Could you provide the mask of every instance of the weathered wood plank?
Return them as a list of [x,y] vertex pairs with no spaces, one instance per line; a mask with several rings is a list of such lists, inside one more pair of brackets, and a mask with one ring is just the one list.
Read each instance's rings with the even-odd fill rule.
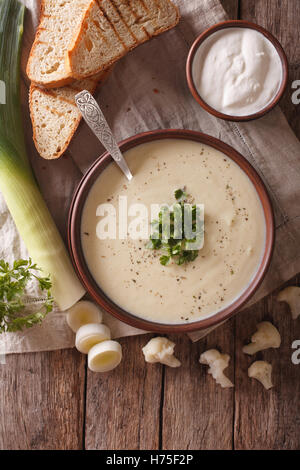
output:
[[28,450],[33,449],[46,450],[76,450],[82,448],[84,405],[85,358],[73,350],[65,350],[52,352],[6,356],[6,365],[0,365],[0,449],[15,450]]
[[238,19],[239,7],[239,0],[221,0],[221,3],[228,15],[230,19]]
[[105,374],[95,374],[88,371],[87,386],[85,444],[87,449],[112,449],[124,450],[147,449],[159,449],[160,406],[162,386],[162,369],[160,365],[153,366],[145,364],[142,348],[150,338],[148,335],[121,340],[123,351],[123,361],[115,371]]
[[[182,366],[176,370],[166,367],[165,372],[163,417],[162,426],[162,448],[167,450],[176,449],[226,450],[232,448],[233,411],[234,403],[234,389],[223,390],[207,372],[207,367],[199,364],[199,358],[201,353],[208,349],[215,348],[234,357],[234,342],[233,337],[234,331],[233,327],[234,319],[213,332],[205,339],[193,345],[187,337],[174,337],[177,347],[177,356],[182,362]],[[227,371],[229,377],[233,380],[234,372],[234,363],[233,358]]]
[[[292,365],[291,358],[292,353],[291,345],[294,340],[300,338],[300,327],[299,322],[293,322],[286,306],[276,303],[275,295],[269,297],[244,313],[236,318],[236,380],[235,449],[299,449],[300,441],[299,433],[300,425],[300,406],[298,398],[300,394],[299,373],[299,366]],[[300,118],[298,108],[291,101],[291,82],[299,77],[300,72],[299,63],[300,53],[295,44],[299,43],[300,34],[298,26],[300,15],[300,3],[296,0],[259,0],[253,1],[241,0],[241,12],[242,18],[256,22],[272,32],[280,41],[285,49],[290,62],[290,79],[289,88],[280,104],[295,132],[300,138]],[[249,340],[251,335],[255,331],[257,322],[267,319],[279,327],[283,342],[282,347],[278,350],[269,350],[259,354],[251,359],[243,354],[241,348]],[[262,358],[272,363],[275,388],[267,393],[258,382],[248,379],[247,370],[250,364],[256,360]],[[296,280],[290,284],[295,284]]]
[[[235,379],[236,387],[235,438],[235,449],[247,450],[260,449],[284,450],[288,449],[295,450],[300,448],[300,404],[299,400],[300,392],[300,383],[299,378],[300,366],[292,363],[291,358],[293,351],[291,347],[293,341],[300,339],[300,322],[292,320],[287,305],[276,302],[276,294],[258,304],[237,317],[236,330],[236,375]],[[282,339],[282,344],[280,348],[267,350],[257,354],[253,358],[242,353],[242,346],[248,343],[252,334],[256,331],[256,324],[261,321],[271,321],[279,329]],[[257,360],[265,360],[273,364],[273,378],[274,388],[269,391],[265,390],[260,383],[253,379],[249,379],[247,375],[248,367]]]
[[258,23],[273,33],[281,43],[287,54],[290,65],[290,76],[288,88],[281,102],[281,107],[285,114],[289,122],[296,133],[300,138],[300,123],[299,114],[300,105],[296,106],[292,103],[291,96],[293,92],[291,85],[294,80],[299,80],[300,74],[300,50],[297,46],[300,41],[300,30],[299,26],[300,14],[300,2],[296,0],[241,0],[241,13],[242,19],[246,19]]

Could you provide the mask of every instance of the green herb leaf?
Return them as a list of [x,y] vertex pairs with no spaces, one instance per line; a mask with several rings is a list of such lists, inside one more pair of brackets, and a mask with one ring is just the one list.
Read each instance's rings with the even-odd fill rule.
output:
[[152,247],[151,248],[155,250],[157,250],[161,248],[162,242],[160,238],[151,238]]
[[181,199],[184,193],[182,189],[179,189],[175,191],[175,196],[176,200],[177,200]]
[[[164,206],[159,213],[158,220],[154,220],[151,225],[155,228],[155,232],[150,236],[150,241],[147,245],[148,249],[157,250],[161,249],[167,254],[160,256],[160,263],[165,266],[173,259],[177,265],[182,265],[194,261],[198,256],[198,248],[203,244],[204,228],[203,224],[200,219],[200,213],[196,205],[191,206],[188,211],[192,227],[191,233],[184,233],[184,213],[187,194],[182,188],[175,191],[175,197],[177,202],[169,212],[170,227],[166,236],[163,223],[164,219],[163,215],[167,209]],[[196,226],[199,232],[195,234]]]
[[166,265],[170,262],[170,256],[163,255],[165,256],[161,256],[160,259],[160,263],[165,266]]
[[188,196],[188,195],[184,189],[177,189],[175,192],[175,199],[178,201],[185,200]]
[[[4,260],[0,260],[0,334],[4,332],[14,332],[29,328],[37,324],[41,323],[47,314],[53,310],[53,298],[51,292],[52,283],[49,277],[42,277],[37,273],[41,270],[30,260],[16,260],[11,268]],[[41,309],[34,313],[26,314],[25,310],[24,295],[28,282],[34,278],[38,281],[41,292],[45,296],[45,300],[43,300]]]

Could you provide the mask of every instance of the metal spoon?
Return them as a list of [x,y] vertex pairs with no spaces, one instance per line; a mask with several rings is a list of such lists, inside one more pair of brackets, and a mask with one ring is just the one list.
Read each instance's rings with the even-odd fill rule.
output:
[[76,104],[80,111],[85,121],[99,140],[115,161],[123,172],[129,181],[132,179],[132,174],[120,150],[116,140],[100,108],[98,104],[91,94],[86,90],[81,91],[83,92],[78,93],[75,97]]

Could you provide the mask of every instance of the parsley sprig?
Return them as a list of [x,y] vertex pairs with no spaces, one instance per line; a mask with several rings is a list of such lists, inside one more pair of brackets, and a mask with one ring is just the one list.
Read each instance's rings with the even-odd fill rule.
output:
[[[191,238],[184,230],[185,203],[187,202],[189,196],[184,189],[177,189],[175,193],[176,204],[173,206],[173,210],[169,210],[170,220],[170,236],[166,240],[163,236],[163,209],[159,212],[158,219],[152,222],[153,232],[147,247],[153,250],[162,250],[165,252],[160,258],[160,263],[165,266],[172,260],[178,265],[182,265],[193,261],[198,257],[199,251],[198,249],[191,249],[190,246],[201,239],[203,236],[203,225],[200,224],[200,231]],[[197,227],[197,219],[199,215],[196,205],[192,205],[190,209],[191,210],[192,228],[194,234]],[[181,227],[176,226],[175,223],[176,211],[179,211],[179,218],[181,215]]]
[[[49,277],[42,277],[38,275],[39,269],[36,264],[33,264],[31,259],[27,260],[21,260],[14,261],[12,268],[5,260],[0,260],[0,333],[21,331],[26,328],[29,328],[37,324],[41,323],[47,314],[53,310],[53,298],[51,294],[51,290],[52,284]],[[29,281],[34,278],[38,281],[39,287],[41,291],[46,297],[40,310],[34,313],[26,314],[25,309],[24,296],[26,287]]]

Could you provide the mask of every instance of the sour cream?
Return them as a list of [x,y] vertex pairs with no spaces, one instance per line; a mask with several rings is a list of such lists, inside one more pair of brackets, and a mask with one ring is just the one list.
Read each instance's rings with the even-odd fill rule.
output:
[[[262,207],[253,184],[239,166],[222,153],[211,147],[193,141],[168,139],[140,145],[126,152],[125,157],[134,175],[133,181],[128,183],[116,165],[111,163],[95,181],[86,200],[82,215],[81,234],[83,252],[91,274],[107,296],[116,304],[138,317],[161,323],[174,324],[190,323],[210,316],[232,303],[247,287],[257,271],[265,245],[265,221]],[[100,220],[99,204],[110,203],[118,214],[120,197],[127,197],[128,209],[132,204],[141,203],[150,209],[151,203],[172,204],[174,200],[174,191],[185,185],[197,204],[205,204],[205,244],[195,261],[181,266],[172,263],[163,267],[158,260],[162,253],[147,249],[147,240],[126,238],[106,239],[100,240],[97,235],[97,226]],[[119,234],[119,218],[116,217],[117,230]]]
[[192,72],[195,85],[201,98],[210,106],[221,113],[232,116],[245,116],[252,115],[264,109],[273,101],[279,90],[283,77],[283,69],[280,57],[275,47],[261,32],[248,28],[233,28],[219,30],[206,39],[199,47],[195,55]]

